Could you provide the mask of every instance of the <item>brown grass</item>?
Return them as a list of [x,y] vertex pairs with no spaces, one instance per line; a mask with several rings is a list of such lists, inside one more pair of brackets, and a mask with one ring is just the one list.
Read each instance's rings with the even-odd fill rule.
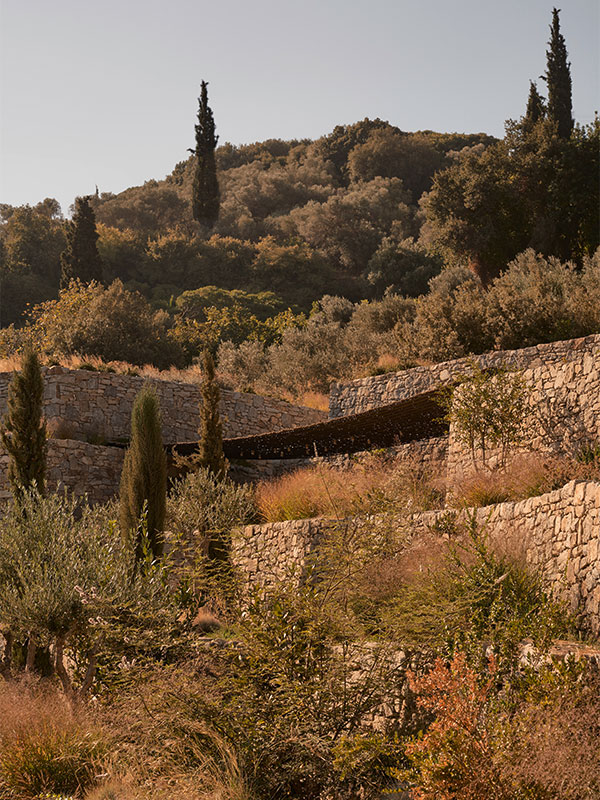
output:
[[[149,364],[141,366],[134,365],[128,362],[118,361],[107,361],[95,356],[84,356],[72,355],[50,360],[41,358],[42,366],[49,366],[58,365],[70,370],[87,369],[92,369],[96,371],[105,371],[128,375],[135,374],[143,377],[154,378],[160,380],[190,383],[201,383],[203,379],[203,372],[199,365],[194,364],[182,369],[172,367],[168,369],[161,370]],[[11,372],[20,369],[21,363],[20,355],[0,359],[0,372]]]
[[5,682],[0,687],[0,796],[7,799],[24,800],[37,797],[44,792],[80,796],[84,790],[98,782],[98,776],[104,773],[108,749],[108,738],[83,712],[75,713],[63,696],[51,688],[32,682]]
[[600,476],[600,465],[594,463],[584,464],[565,456],[556,456],[536,454],[524,454],[515,457],[506,469],[483,470],[469,474],[449,487],[449,497],[453,506],[459,508],[485,506],[508,501],[516,501],[540,495],[562,487],[571,480],[598,480]]
[[519,706],[508,727],[508,746],[502,754],[502,774],[509,780],[523,785],[539,787],[551,797],[559,797],[565,800],[596,800],[600,795],[600,681],[596,675],[595,680],[583,685],[572,684],[568,687],[562,687],[542,702],[529,701]]
[[425,509],[439,507],[443,504],[443,492],[431,475],[413,462],[387,459],[383,457],[372,456],[343,469],[338,469],[326,464],[302,468],[275,479],[262,481],[257,485],[256,498],[257,509],[263,521],[270,522],[324,516],[340,518],[356,514],[366,514]]
[[114,698],[100,707],[98,713],[106,728],[112,732],[115,741],[114,762],[118,767],[108,784],[86,796],[86,800],[250,800],[248,787],[234,748],[204,723],[196,710],[198,703],[215,690],[203,673],[214,676],[215,665],[208,658],[208,662],[189,665],[190,669],[157,669],[150,673],[142,673]]
[[4,682],[0,686],[0,799],[5,800],[32,800],[47,796],[82,798],[86,800],[250,800],[247,785],[233,748],[197,718],[193,710],[197,698],[209,690],[200,677],[174,670],[157,671],[121,691],[117,697],[74,712],[62,695],[50,685],[21,681]]
[[329,396],[316,391],[306,391],[297,395],[293,395],[288,392],[281,392],[278,396],[282,399],[292,404],[324,411],[329,411]]

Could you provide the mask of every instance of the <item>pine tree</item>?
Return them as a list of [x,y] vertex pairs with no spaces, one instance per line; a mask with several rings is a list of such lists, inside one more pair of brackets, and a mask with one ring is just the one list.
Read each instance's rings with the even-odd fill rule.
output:
[[43,380],[39,360],[34,350],[28,350],[22,358],[21,373],[15,373],[8,392],[8,410],[1,436],[2,443],[9,455],[8,475],[13,495],[18,502],[23,491],[28,491],[35,482],[39,492],[43,494],[45,480],[47,449],[46,425],[43,419]]
[[61,286],[66,288],[72,279],[78,279],[87,284],[93,281],[102,282],[102,263],[97,246],[98,234],[96,228],[95,215],[89,197],[78,197],[75,202],[75,208],[72,220],[66,222],[66,247],[61,256]]
[[572,116],[572,85],[570,71],[570,64],[567,60],[567,52],[564,38],[560,32],[559,17],[559,10],[554,7],[552,23],[550,27],[551,33],[547,54],[547,70],[543,79],[547,82],[548,92],[548,118],[556,124],[558,134],[560,138],[568,139],[573,129],[574,123]]
[[194,150],[189,150],[196,156],[196,166],[193,182],[193,188],[192,207],[194,219],[208,228],[212,228],[218,219],[220,203],[219,185],[216,172],[215,149],[219,138],[215,134],[215,126],[212,111],[208,105],[207,96],[207,82],[201,81],[201,95],[199,99],[198,122],[195,126],[196,146]]
[[161,557],[163,550],[163,534],[166,511],[166,455],[163,445],[159,405],[155,392],[149,387],[144,387],[136,397],[132,410],[130,445],[126,453],[121,477],[119,514],[121,529],[124,535],[136,536],[136,564],[143,558],[143,543],[138,531],[141,517],[145,507],[148,539],[153,558]]
[[215,378],[215,366],[211,353],[206,349],[203,356],[204,378],[202,386],[202,401],[200,409],[199,450],[199,464],[209,469],[218,477],[224,477],[226,468],[223,446],[222,425],[219,412],[220,390]]
[[536,83],[530,80],[530,90],[525,115],[523,121],[527,130],[531,130],[539,120],[543,118],[545,114],[545,104],[543,98],[538,92]]

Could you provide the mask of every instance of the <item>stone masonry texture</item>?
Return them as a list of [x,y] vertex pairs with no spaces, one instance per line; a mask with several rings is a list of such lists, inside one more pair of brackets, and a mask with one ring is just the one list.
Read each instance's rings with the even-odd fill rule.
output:
[[[131,410],[135,396],[146,383],[150,384],[158,395],[162,415],[164,443],[168,444],[196,439],[199,423],[200,385],[87,370],[71,370],[61,367],[44,368],[44,413],[52,428],[59,428],[61,438],[98,441],[123,439],[129,437]],[[225,438],[264,433],[323,421],[327,413],[313,409],[295,406],[281,400],[226,390],[221,391],[221,415]],[[0,416],[6,412],[8,386],[12,377],[12,373],[0,373]]]
[[357,413],[412,397],[426,391],[449,384],[460,375],[469,372],[469,363],[474,361],[483,368],[504,366],[513,369],[525,370],[552,365],[559,366],[586,354],[594,360],[600,352],[600,334],[582,338],[544,344],[512,351],[497,351],[427,366],[421,366],[399,372],[360,379],[345,383],[336,382],[331,385],[329,418]]
[[[492,543],[499,548],[525,558],[528,564],[541,570],[549,588],[558,595],[568,600],[573,611],[579,608],[594,634],[600,633],[600,483],[585,481],[571,481],[562,488],[544,495],[512,503],[504,503],[474,510],[479,528],[484,530]],[[371,517],[345,520],[336,520],[319,518],[250,526],[237,531],[234,536],[233,557],[247,588],[258,586],[266,588],[283,579],[303,580],[308,566],[318,554],[319,544],[328,531],[340,526],[368,526],[375,531],[383,518]],[[416,562],[419,558],[419,548],[425,539],[437,538],[441,543],[446,537],[443,523],[449,519],[448,511],[433,511],[386,518],[385,524],[393,524],[404,535]]]
[[[86,495],[91,504],[102,503],[114,498],[118,490],[125,450],[120,448],[99,446],[75,440],[66,440],[49,439],[48,444],[47,469],[46,479],[48,488],[52,491],[61,491],[66,489],[78,498]],[[6,499],[10,497],[8,478],[8,455],[2,451],[0,455],[0,499]]]

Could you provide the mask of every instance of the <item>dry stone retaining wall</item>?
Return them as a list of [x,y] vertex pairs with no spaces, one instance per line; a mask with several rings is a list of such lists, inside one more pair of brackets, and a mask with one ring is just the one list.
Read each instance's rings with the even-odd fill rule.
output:
[[[62,486],[79,498],[86,495],[92,504],[105,502],[114,497],[118,490],[125,451],[119,448],[93,445],[81,441],[50,439],[48,443],[47,472],[47,485],[50,490],[59,492]],[[0,456],[0,499],[6,499],[10,497],[8,478],[8,455],[3,452]]]
[[484,368],[504,366],[514,369],[534,369],[538,367],[553,365],[557,366],[583,357],[586,353],[597,360],[600,353],[600,334],[577,339],[543,344],[511,351],[499,351],[454,360],[428,366],[422,366],[394,373],[360,379],[345,383],[338,382],[331,385],[329,417],[333,418],[361,412],[412,397],[421,393],[449,383],[459,375],[467,371],[469,362],[474,361]]
[[[571,481],[561,489],[544,495],[513,503],[504,503],[476,510],[478,525],[484,526],[491,541],[517,555],[524,554],[529,564],[542,570],[548,585],[554,592],[568,598],[573,609],[580,608],[594,633],[600,633],[600,482]],[[327,531],[338,525],[356,525],[377,527],[377,518],[357,520],[309,519],[247,527],[237,532],[234,538],[233,557],[248,587],[259,585],[267,587],[279,580],[292,576],[300,580],[317,553],[319,543]],[[445,538],[440,531],[440,523],[448,518],[448,512],[434,511],[388,519],[388,523],[401,527],[411,541],[410,549],[419,560],[419,545],[425,537]]]
[[[521,371],[527,387],[529,411],[523,426],[523,438],[516,452],[559,453],[575,456],[583,445],[600,442],[600,335],[577,341],[586,346],[573,346],[561,360],[550,358]],[[447,469],[449,478],[456,479],[474,469],[473,456],[465,445],[458,441],[455,428],[451,426],[449,434],[448,462]],[[488,453],[488,463],[492,466],[498,461],[499,453]],[[480,466],[480,453],[476,452],[477,465]]]
[[[61,367],[44,368],[44,412],[53,427],[59,427],[63,438],[107,440],[129,437],[131,411],[134,399],[144,384],[149,383],[156,390],[160,403],[163,421],[163,437],[166,444],[197,439],[199,421],[200,385],[110,373],[68,369]],[[294,406],[284,401],[254,395],[223,390],[221,398],[221,415],[225,437],[232,437],[264,433],[322,421],[326,418],[326,413],[314,409]],[[8,386],[13,373],[0,373],[0,415],[6,414]]]

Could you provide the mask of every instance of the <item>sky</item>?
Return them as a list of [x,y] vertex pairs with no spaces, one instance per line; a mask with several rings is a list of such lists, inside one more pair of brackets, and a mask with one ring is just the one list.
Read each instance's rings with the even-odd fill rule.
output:
[[[150,179],[162,179],[194,144],[194,126],[201,80],[206,80],[220,142],[247,143],[272,138],[315,138],[366,117],[384,119],[406,131],[429,129],[445,132],[484,132],[502,137],[505,120],[523,114],[531,80],[544,74],[552,3],[539,0],[235,0],[0,0],[0,202],[18,205],[56,197],[66,212],[77,195],[108,191],[117,192]],[[590,123],[600,105],[599,0],[562,0],[560,19],[571,63],[574,115],[579,123]]]

